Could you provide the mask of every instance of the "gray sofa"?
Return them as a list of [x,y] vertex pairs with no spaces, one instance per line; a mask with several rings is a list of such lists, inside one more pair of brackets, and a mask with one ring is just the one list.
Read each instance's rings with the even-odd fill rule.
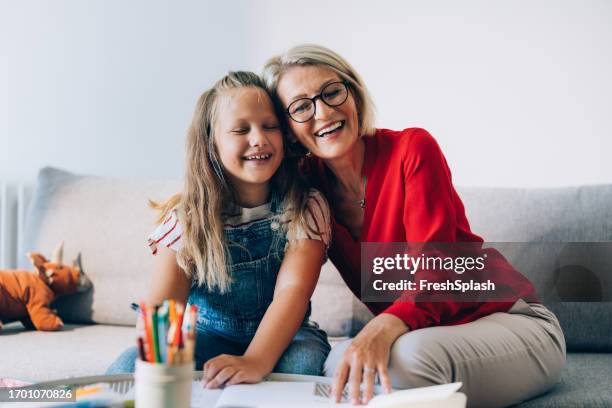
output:
[[[17,323],[6,326],[0,337],[0,377],[39,381],[74,376],[101,374],[115,357],[125,348],[133,344],[135,315],[128,305],[145,297],[153,260],[146,247],[146,236],[153,229],[155,214],[145,206],[148,198],[160,200],[181,188],[178,182],[155,182],[74,175],[57,169],[46,168],[40,171],[37,187],[29,210],[24,241],[25,250],[51,251],[59,241],[65,241],[65,255],[69,259],[81,251],[83,268],[94,283],[94,291],[57,300],[55,306],[67,324],[62,331],[50,333],[26,331]],[[509,244],[511,249],[521,248],[508,256],[518,269],[528,275],[544,295],[543,300],[557,315],[566,335],[568,351],[567,365],[557,386],[550,393],[522,403],[521,407],[612,406],[612,284],[609,277],[612,273],[612,252],[606,242],[612,241],[612,186],[601,185],[574,188],[536,189],[467,188],[460,190],[473,230],[491,242],[516,242],[524,244]],[[334,267],[326,263],[313,298],[313,318],[336,340],[353,335],[371,318],[370,314],[345,286]],[[565,242],[601,242],[586,256],[566,254],[560,258],[568,265],[580,264],[600,281],[599,298],[588,298],[586,302],[559,291],[559,272],[567,271],[559,263],[559,252],[568,251]],[[29,269],[25,257],[20,260],[21,267]],[[547,256],[541,255],[551,249]]]

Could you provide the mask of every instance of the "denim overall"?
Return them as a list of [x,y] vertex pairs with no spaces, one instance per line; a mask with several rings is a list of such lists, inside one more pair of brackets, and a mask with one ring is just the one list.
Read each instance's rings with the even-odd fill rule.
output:
[[[287,241],[286,234],[281,225],[281,218],[283,211],[282,203],[277,194],[272,194],[270,210],[273,216],[249,223],[243,227],[224,228],[225,239],[228,244],[229,260],[227,267],[233,281],[228,292],[221,294],[218,290],[210,291],[204,287],[192,286],[188,302],[197,306],[199,310],[196,327],[197,331],[207,330],[232,340],[243,341],[247,337],[253,337],[262,318],[272,301],[277,277],[282,262]],[[307,321],[310,314],[310,303],[304,320]]]
[[[277,276],[281,266],[287,242],[286,231],[282,228],[280,220],[283,213],[282,198],[273,193],[270,207],[271,217],[249,223],[243,227],[229,228],[224,229],[228,250],[228,268],[232,281],[229,290],[222,294],[217,290],[209,290],[203,286],[192,285],[188,302],[198,306],[196,332],[195,369],[202,370],[204,362],[221,354],[240,355],[244,354],[273,298]],[[330,349],[325,332],[319,329],[316,323],[309,321],[311,308],[310,303],[300,328],[274,368],[274,372],[278,372],[311,375],[322,375],[323,366]],[[107,370],[107,374],[133,372],[137,353],[136,347],[132,347],[124,352]]]

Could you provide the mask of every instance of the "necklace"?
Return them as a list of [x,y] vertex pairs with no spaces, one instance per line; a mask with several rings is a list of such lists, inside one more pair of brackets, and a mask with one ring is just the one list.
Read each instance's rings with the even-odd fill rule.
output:
[[[351,200],[350,202],[351,204],[359,206],[361,209],[365,209],[366,202],[365,197],[365,193],[367,185],[367,177],[363,176],[362,179],[363,186],[364,190],[364,194],[362,198],[359,200]],[[340,186],[339,185],[336,180],[336,187]]]
[[363,177],[364,193],[363,199],[357,200],[352,202],[356,205],[359,205],[361,209],[365,209],[366,202],[365,199],[365,192],[367,184],[367,179],[364,175]]

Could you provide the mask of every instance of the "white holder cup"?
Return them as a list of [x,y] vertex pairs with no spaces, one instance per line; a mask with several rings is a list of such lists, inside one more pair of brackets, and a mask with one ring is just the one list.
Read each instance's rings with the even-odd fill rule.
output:
[[134,376],[135,380],[135,406],[138,408],[190,408],[193,376],[194,367],[193,362],[184,363],[179,365],[170,365],[159,363],[151,363],[142,361],[137,358],[135,372]]

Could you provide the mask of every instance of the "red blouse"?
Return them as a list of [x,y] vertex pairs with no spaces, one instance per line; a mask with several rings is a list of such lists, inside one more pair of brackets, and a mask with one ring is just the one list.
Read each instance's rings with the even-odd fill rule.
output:
[[[334,264],[353,293],[360,298],[360,242],[483,242],[482,238],[472,232],[465,214],[465,209],[452,183],[451,173],[443,154],[435,139],[424,129],[410,128],[402,131],[378,129],[374,136],[364,138],[366,144],[363,175],[367,178],[364,219],[359,240],[354,240],[349,231],[332,217],[332,244],[329,250],[329,257]],[[469,322],[492,313],[508,311],[514,302],[429,302],[397,300],[392,303],[377,302],[365,303],[374,314],[390,313],[402,319],[411,330],[436,325],[455,325]],[[533,285],[505,261],[493,270],[496,276],[490,277],[499,283],[505,282],[513,286],[517,297],[529,302],[538,302]],[[330,172],[319,158],[312,158],[304,167],[316,186],[328,196]]]

